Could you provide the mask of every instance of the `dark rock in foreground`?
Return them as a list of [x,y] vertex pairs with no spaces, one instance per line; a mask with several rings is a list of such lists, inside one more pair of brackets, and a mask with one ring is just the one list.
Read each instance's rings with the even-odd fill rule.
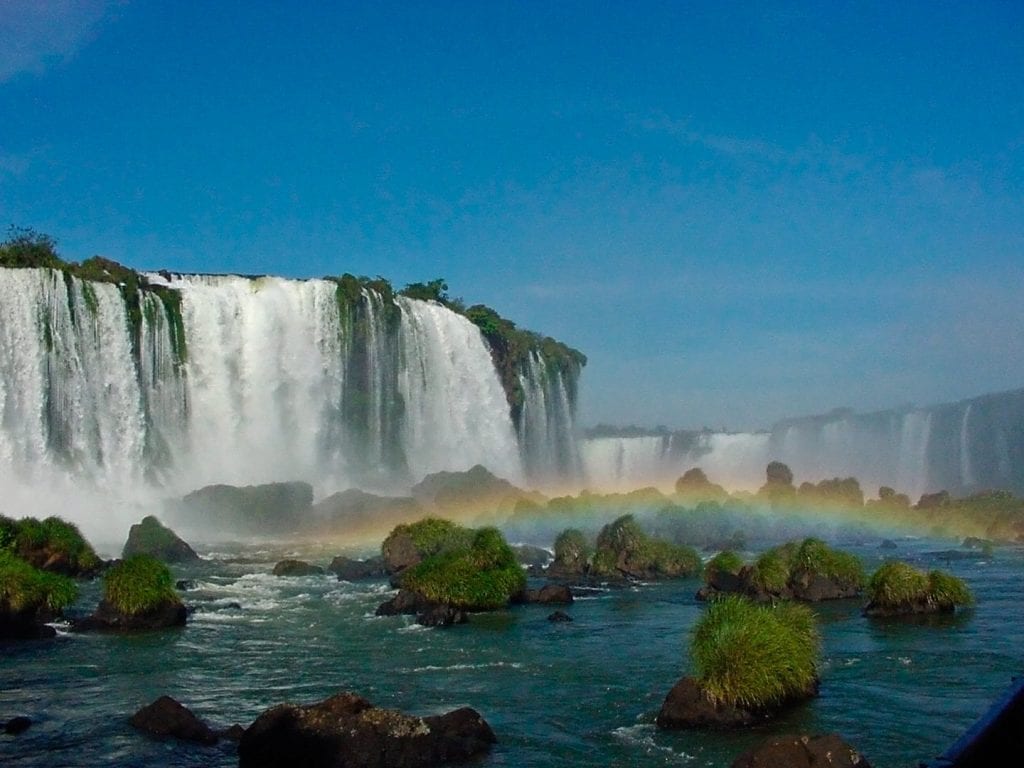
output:
[[514,603],[556,605],[567,605],[573,603],[573,596],[569,587],[563,584],[548,584],[538,589],[527,589],[512,598]]
[[9,735],[17,735],[23,733],[31,726],[32,722],[30,718],[23,716],[17,716],[7,721],[4,725],[3,732]]
[[560,610],[556,610],[547,617],[547,620],[554,623],[572,622],[573,620],[571,616]]
[[166,601],[148,610],[134,614],[121,613],[106,600],[101,600],[95,612],[90,616],[74,621],[71,627],[77,631],[97,631],[126,632],[152,630],[184,626],[187,619],[188,609],[180,602]]
[[30,611],[16,612],[6,610],[4,605],[0,605],[0,639],[23,640],[36,640],[52,638],[56,636],[56,630],[43,622],[51,620],[55,617],[45,612]]
[[277,563],[273,569],[273,575],[278,576],[287,576],[291,577],[315,575],[321,575],[325,572],[322,567],[313,565],[304,561],[292,559],[285,559]]
[[217,735],[187,708],[172,698],[165,695],[140,709],[130,718],[129,723],[135,728],[151,736],[160,738],[171,737],[209,745],[217,742]]
[[791,735],[772,737],[739,757],[731,763],[731,768],[870,768],[870,763],[855,749],[834,733],[815,737]]
[[122,557],[126,558],[139,554],[146,554],[167,563],[197,562],[201,559],[193,549],[170,529],[160,523],[156,517],[149,515],[139,523],[131,526],[128,537],[123,549]]
[[355,693],[343,692],[316,704],[302,707],[285,703],[265,711],[245,732],[239,744],[239,768],[341,768],[417,768],[464,761],[487,752],[496,741],[493,731],[477,712],[469,708],[461,708],[443,715],[422,718],[376,707]]
[[351,581],[383,577],[387,575],[383,558],[379,556],[363,560],[358,560],[342,556],[338,556],[333,559],[327,570],[337,576],[338,580]]
[[712,701],[698,681],[691,677],[684,677],[678,681],[668,693],[656,719],[658,727],[666,729],[727,729],[749,726],[769,719],[782,709],[818,695],[817,682],[800,696],[792,698],[768,709],[749,710],[725,703]]

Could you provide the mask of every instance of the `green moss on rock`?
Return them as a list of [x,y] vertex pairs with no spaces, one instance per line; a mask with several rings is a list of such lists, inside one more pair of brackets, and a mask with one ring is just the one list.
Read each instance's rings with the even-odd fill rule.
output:
[[103,563],[75,525],[54,516],[41,520],[30,517],[17,520],[0,516],[0,549],[6,549],[36,568],[71,576],[90,575],[101,567]]
[[169,604],[180,604],[171,573],[165,564],[148,555],[136,555],[118,562],[108,570],[104,578],[104,600],[117,612],[126,616],[135,616],[151,612]]
[[891,561],[883,565],[872,575],[867,588],[869,602],[864,612],[870,615],[889,615],[923,613],[950,612],[956,608],[973,604],[973,595],[962,580],[946,572],[935,570],[926,573],[900,561]]
[[640,579],[690,576],[700,572],[701,560],[696,550],[651,537],[643,531],[632,515],[624,515],[602,528],[598,536],[596,549],[591,566],[591,572],[598,576],[623,576]]
[[70,578],[38,569],[9,551],[0,550],[0,614],[7,613],[23,614],[43,611],[55,614],[74,602],[78,593],[77,586]]

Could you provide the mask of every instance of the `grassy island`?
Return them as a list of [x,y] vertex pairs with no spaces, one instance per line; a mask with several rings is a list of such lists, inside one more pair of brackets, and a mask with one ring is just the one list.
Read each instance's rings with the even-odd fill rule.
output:
[[969,589],[960,578],[936,569],[926,573],[900,561],[892,561],[881,566],[871,577],[867,590],[869,601],[865,611],[868,615],[890,615],[924,613],[952,612],[958,607],[967,606],[973,604],[973,597]]
[[138,616],[166,606],[181,604],[174,587],[174,582],[170,571],[165,564],[148,555],[135,555],[121,561],[110,568],[104,579],[104,599],[113,610],[125,616]]
[[596,550],[591,563],[591,572],[598,576],[625,576],[639,578],[680,577],[690,576],[699,573],[702,566],[700,557],[694,549],[651,537],[643,531],[632,515],[624,515],[602,528],[598,536]]
[[859,592],[864,586],[865,576],[862,564],[857,556],[833,548],[817,538],[808,538],[799,543],[792,542],[770,549],[761,555],[754,564],[751,580],[758,588],[772,595],[784,595],[790,590],[799,598],[801,592],[817,579],[826,580],[842,591],[854,593]]
[[84,538],[76,526],[57,517],[49,517],[43,520],[30,517],[17,520],[0,516],[0,551],[5,550],[35,567],[43,570],[72,576],[89,575],[99,569],[102,563],[92,547]]
[[448,605],[465,610],[490,610],[505,606],[512,596],[525,589],[525,576],[513,551],[496,528],[484,528],[474,531],[450,524],[453,528],[436,525],[447,521],[432,521],[431,526],[423,528],[423,535],[436,546],[464,536],[470,536],[469,546],[455,546],[431,555],[404,573],[402,587],[423,596],[429,602]]
[[49,613],[55,615],[76,600],[78,592],[76,583],[69,578],[58,574],[42,571],[8,551],[0,550],[0,613],[23,614]]
[[693,629],[691,653],[697,680],[712,702],[753,710],[761,710],[814,694],[817,682],[817,662],[820,651],[820,638],[812,612],[805,606],[787,602],[773,606],[757,604],[738,596],[727,596],[710,604],[706,613]]

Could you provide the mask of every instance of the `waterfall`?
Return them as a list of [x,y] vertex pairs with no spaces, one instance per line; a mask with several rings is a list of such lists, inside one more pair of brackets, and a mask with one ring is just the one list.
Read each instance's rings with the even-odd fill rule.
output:
[[[178,495],[210,483],[247,484],[306,479],[322,494],[350,487],[400,490],[439,470],[465,470],[478,463],[512,482],[524,483],[531,475],[524,467],[573,467],[575,379],[569,380],[539,352],[533,350],[519,380],[525,395],[523,418],[517,422],[488,344],[475,324],[440,304],[384,294],[364,284],[353,291],[338,281],[191,275],[147,275],[147,289],[83,280],[58,270],[0,268],[0,498],[35,499],[41,487],[53,489],[58,507],[69,493],[82,500],[91,488],[108,508],[159,496]],[[37,504],[32,510],[8,509],[9,514],[41,513]]]
[[960,428],[959,442],[960,464],[960,482],[963,487],[972,487],[975,483],[973,471],[971,463],[971,449],[969,437],[969,422],[973,403],[968,403],[964,410]]

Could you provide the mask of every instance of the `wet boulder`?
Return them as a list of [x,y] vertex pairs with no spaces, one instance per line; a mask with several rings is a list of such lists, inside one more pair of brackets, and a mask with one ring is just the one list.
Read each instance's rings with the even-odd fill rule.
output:
[[564,584],[547,584],[538,589],[528,589],[524,590],[513,598],[513,602],[524,604],[567,605],[573,602],[572,590]]
[[155,517],[151,515],[146,517],[139,523],[131,526],[128,537],[122,552],[122,558],[126,558],[139,554],[146,554],[167,563],[184,563],[197,562],[201,559],[191,546],[179,537],[169,528],[165,526]]
[[135,728],[151,736],[159,738],[171,737],[209,745],[217,742],[217,735],[187,708],[171,697],[165,695],[138,710],[128,721]]
[[790,735],[772,737],[740,756],[731,764],[731,768],[815,768],[827,766],[831,768],[871,768],[870,763],[853,747],[836,734],[827,734],[822,736]]
[[757,720],[753,712],[720,702],[713,702],[698,681],[690,677],[684,677],[678,681],[668,693],[656,718],[657,727],[664,729],[694,729],[699,728],[724,729],[748,726]]
[[496,741],[493,731],[479,713],[469,708],[457,709],[443,715],[419,717],[377,707],[355,693],[343,692],[310,706],[283,704],[264,711],[244,733],[239,744],[239,768],[290,768],[301,765],[307,768],[416,768],[461,762],[486,753]]
[[387,574],[383,558],[379,556],[362,560],[354,559],[343,556],[336,556],[326,570],[336,575],[339,581],[353,581],[383,577]]
[[294,577],[314,575],[320,575],[324,573],[323,568],[304,561],[293,559],[286,559],[278,562],[274,567],[273,575],[277,576]]

